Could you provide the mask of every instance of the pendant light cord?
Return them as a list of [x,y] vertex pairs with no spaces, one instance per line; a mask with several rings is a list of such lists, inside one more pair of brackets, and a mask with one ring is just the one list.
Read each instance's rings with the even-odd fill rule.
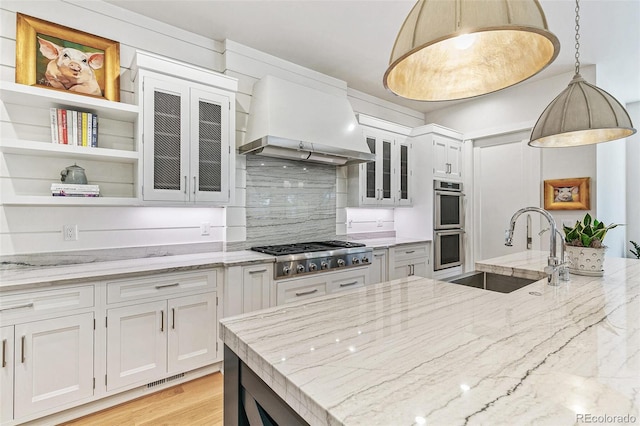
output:
[[580,70],[579,51],[580,44],[579,41],[580,36],[579,32],[580,26],[579,22],[580,18],[579,13],[580,8],[579,5],[579,0],[576,0],[576,4],[575,11],[576,15],[575,20],[575,32],[576,30],[575,39],[575,74],[578,75]]

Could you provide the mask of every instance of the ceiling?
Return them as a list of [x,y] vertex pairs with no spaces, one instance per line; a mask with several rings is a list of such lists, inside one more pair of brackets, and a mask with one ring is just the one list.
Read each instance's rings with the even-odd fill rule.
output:
[[[228,39],[347,82],[349,87],[418,111],[427,112],[448,106],[455,102],[422,102],[406,100],[390,93],[383,87],[382,79],[397,32],[415,2],[411,0],[139,0],[107,0],[107,2],[206,37],[218,40]],[[598,86],[614,95],[622,102],[640,101],[640,0],[582,0],[580,4],[580,60],[583,65],[598,64],[598,72],[607,74],[606,87],[598,81]],[[574,0],[539,0],[547,18],[549,29],[560,39],[561,49],[558,59],[533,79],[538,79],[574,70],[575,4]]]

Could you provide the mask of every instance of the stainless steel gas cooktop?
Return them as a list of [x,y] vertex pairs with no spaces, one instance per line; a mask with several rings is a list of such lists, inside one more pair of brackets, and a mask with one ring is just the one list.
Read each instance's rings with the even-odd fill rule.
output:
[[326,272],[334,269],[369,265],[372,257],[372,248],[367,248],[364,244],[344,241],[323,241],[319,242],[309,242],[290,244],[251,247],[252,250],[276,256],[276,264],[274,273],[275,279],[288,278],[305,274]]

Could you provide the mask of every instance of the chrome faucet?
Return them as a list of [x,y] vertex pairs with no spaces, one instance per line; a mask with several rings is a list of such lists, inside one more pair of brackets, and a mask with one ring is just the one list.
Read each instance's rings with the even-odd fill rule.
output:
[[[567,263],[565,259],[566,243],[562,234],[557,228],[556,233],[560,238],[561,246],[560,244],[561,250],[559,269],[559,279],[562,281],[570,281],[569,275],[569,271],[567,267]],[[545,232],[549,230],[549,228],[545,228],[538,233],[538,235],[542,235]]]
[[520,215],[526,212],[537,212],[543,215],[548,220],[550,227],[550,252],[547,265],[544,269],[544,271],[548,276],[548,285],[558,285],[559,272],[560,266],[556,253],[556,239],[557,227],[553,216],[545,210],[537,207],[526,207],[515,212],[510,221],[510,226],[505,235],[505,246],[512,246],[514,232],[516,221]]

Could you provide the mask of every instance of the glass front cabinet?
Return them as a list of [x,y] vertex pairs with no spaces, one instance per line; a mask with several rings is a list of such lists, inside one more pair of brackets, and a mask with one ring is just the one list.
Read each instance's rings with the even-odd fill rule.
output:
[[[231,109],[235,103],[234,92],[155,72],[142,72],[141,79],[142,106],[143,176],[142,196],[144,201],[160,201],[193,204],[223,204],[230,201],[235,166],[234,139],[234,116]],[[209,71],[200,71],[208,74],[208,79],[198,80],[205,82],[229,78]]]
[[362,126],[365,140],[370,150],[376,157],[376,161],[349,166],[348,175],[348,203],[350,207],[365,206],[396,206],[411,205],[412,176],[411,163],[411,145],[405,136],[368,127]]

